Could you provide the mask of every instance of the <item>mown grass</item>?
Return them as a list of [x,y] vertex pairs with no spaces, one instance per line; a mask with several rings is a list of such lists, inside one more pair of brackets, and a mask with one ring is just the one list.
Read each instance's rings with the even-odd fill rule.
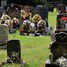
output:
[[[21,48],[21,58],[26,61],[27,65],[22,67],[44,67],[45,63],[45,62],[49,56],[50,52],[49,48],[51,41],[51,37],[49,36],[41,36],[37,37],[25,36],[20,36],[18,31],[14,34],[9,34],[9,40],[13,39],[17,39],[20,40]],[[52,27],[54,27],[56,23],[56,16],[57,12],[55,10],[53,13],[51,12],[50,11],[48,16],[50,17],[48,17],[49,23]],[[0,50],[0,61],[6,61],[7,55],[7,51],[5,50]],[[3,67],[20,67],[20,65],[18,64],[13,64],[7,65],[8,64],[1,66]]]

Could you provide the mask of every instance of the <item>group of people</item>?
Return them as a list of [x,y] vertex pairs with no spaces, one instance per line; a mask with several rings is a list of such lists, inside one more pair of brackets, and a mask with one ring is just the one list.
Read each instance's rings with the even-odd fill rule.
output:
[[[48,20],[46,17],[45,20],[37,13],[32,16],[32,13],[30,11],[30,6],[24,6],[26,7],[22,7],[21,11],[20,9],[20,14],[21,18],[19,19],[17,19],[19,18],[14,15],[14,17],[10,17],[10,15],[8,15],[9,13],[7,15],[7,11],[5,14],[4,13],[0,19],[0,24],[8,25],[9,29],[10,34],[11,33],[16,31],[18,27],[19,29],[20,35],[28,35],[33,34],[38,36],[41,35],[46,35],[46,33],[50,33],[50,30],[48,24]],[[21,20],[21,22],[18,21]],[[12,7],[13,7],[13,6],[12,5]],[[8,9],[7,8],[7,10],[8,10]],[[11,12],[10,11],[10,13],[11,13]]]
[[16,29],[20,27],[20,25],[18,19],[16,17],[12,18],[8,15],[7,14],[3,14],[1,18],[0,19],[0,24],[2,24],[8,26],[9,32],[10,33],[12,33],[16,31]]
[[[46,17],[45,20],[41,17],[43,16],[41,16],[37,13],[35,13],[32,17],[32,13],[30,12],[30,8],[31,7],[27,6],[21,10],[21,13],[22,25],[20,29],[20,34],[22,35],[27,35],[31,34],[38,35],[46,35],[47,32],[50,32],[48,24],[48,19]],[[39,11],[38,10],[38,12],[39,12]],[[28,34],[26,34],[26,33],[27,33]]]

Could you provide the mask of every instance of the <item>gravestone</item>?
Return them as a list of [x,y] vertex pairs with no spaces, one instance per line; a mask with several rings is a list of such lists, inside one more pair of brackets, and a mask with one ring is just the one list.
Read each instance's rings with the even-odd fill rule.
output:
[[53,64],[46,64],[46,66],[44,67],[61,67],[59,65]]
[[8,26],[4,25],[0,25],[0,43],[6,43],[8,40]]
[[7,4],[6,1],[7,0],[2,0],[1,3],[2,8],[3,7]]
[[56,33],[55,38],[56,38],[56,42],[58,42],[67,43],[67,34],[63,32],[63,34],[61,31],[60,33]]
[[2,7],[0,7],[0,19],[4,11],[4,8]]
[[[10,40],[7,42],[7,57],[9,57],[7,58],[8,61],[10,59],[12,61],[11,63],[20,63],[21,62],[21,50],[20,50],[20,43],[19,40]],[[7,61],[8,64],[9,62]],[[8,58],[10,58],[8,59]]]

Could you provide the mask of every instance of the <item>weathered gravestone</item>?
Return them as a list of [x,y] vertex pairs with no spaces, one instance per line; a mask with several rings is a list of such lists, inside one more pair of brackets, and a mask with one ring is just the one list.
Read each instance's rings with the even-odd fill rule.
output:
[[0,25],[0,45],[2,43],[6,43],[8,40],[8,26],[4,25]]
[[7,57],[7,63],[9,63],[9,61],[8,60],[9,60],[13,61],[10,63],[20,63],[21,61],[21,55],[20,44],[19,40],[11,40],[7,42],[7,54],[8,58]]
[[4,8],[2,7],[0,7],[0,19],[2,15],[2,14],[4,10]]

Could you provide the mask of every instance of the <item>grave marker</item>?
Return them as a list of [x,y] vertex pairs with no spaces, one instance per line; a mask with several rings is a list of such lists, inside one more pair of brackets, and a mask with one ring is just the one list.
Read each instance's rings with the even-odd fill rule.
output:
[[8,26],[4,25],[0,25],[0,43],[6,43],[8,40]]
[[13,63],[20,63],[21,61],[21,55],[20,44],[19,40],[11,40],[7,42],[7,55]]

